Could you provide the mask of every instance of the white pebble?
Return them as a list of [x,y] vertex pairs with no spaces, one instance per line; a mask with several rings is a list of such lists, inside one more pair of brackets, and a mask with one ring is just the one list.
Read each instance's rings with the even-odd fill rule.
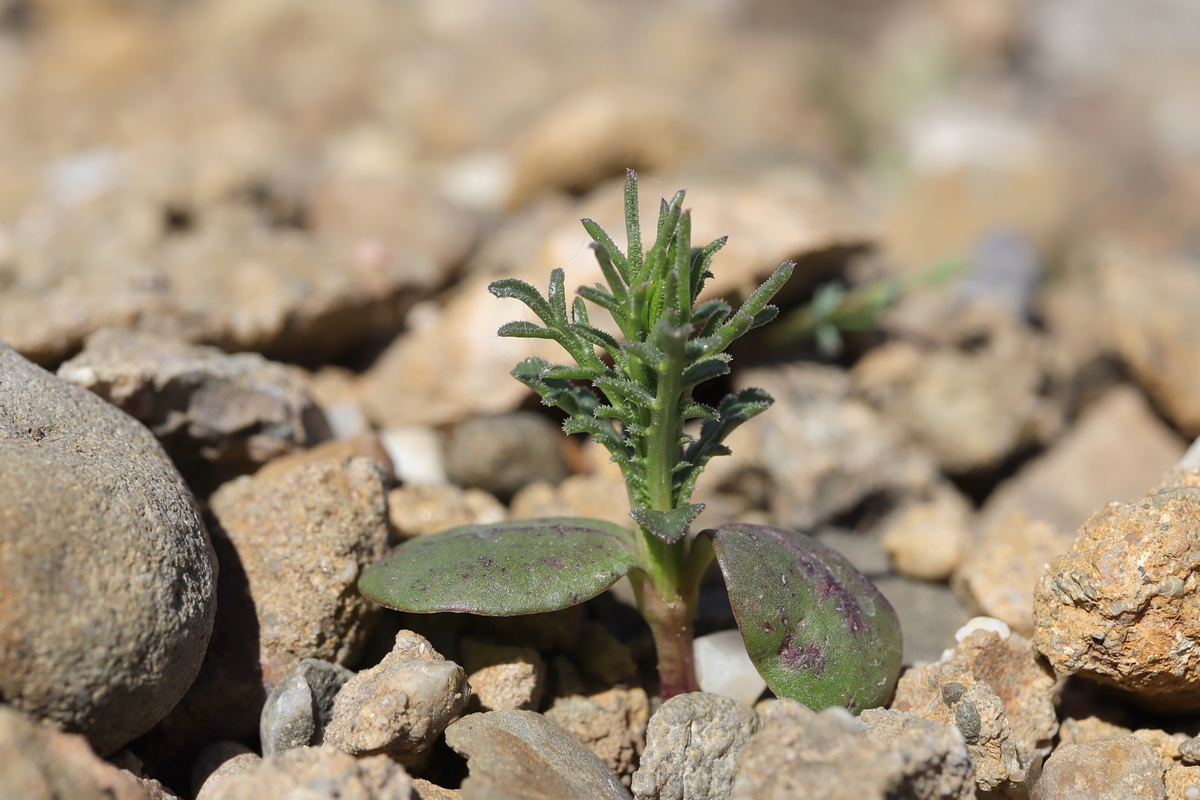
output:
[[1011,628],[1001,620],[986,616],[979,616],[971,619],[955,632],[956,640],[960,642],[976,630],[986,630],[995,632],[1003,639],[1009,638],[1011,634]]
[[724,696],[747,705],[753,705],[766,687],[766,683],[757,671],[746,652],[740,631],[733,629],[696,638],[694,642],[695,666],[698,682],[702,691]]

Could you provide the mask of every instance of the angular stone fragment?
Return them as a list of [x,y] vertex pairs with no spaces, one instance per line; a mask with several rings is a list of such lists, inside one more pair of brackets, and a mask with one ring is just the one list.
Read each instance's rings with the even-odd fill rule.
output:
[[1169,712],[1184,712],[1200,708],[1200,650],[1192,645],[1200,636],[1200,513],[1200,487],[1187,485],[1190,471],[1171,472],[1174,485],[1160,486],[1132,503],[1111,503],[1096,513],[1081,529],[1070,551],[1054,560],[1035,590],[1035,645],[1059,672],[1080,674],[1122,690],[1147,707]]
[[260,722],[260,741],[263,755],[268,756],[291,748],[322,744],[325,729],[332,714],[334,699],[339,690],[355,673],[342,666],[317,659],[303,659],[272,689],[264,705]]
[[202,347],[156,335],[104,328],[88,337],[83,352],[59,367],[58,376],[91,390],[151,428],[185,475],[207,487],[251,471],[275,457],[301,449],[329,436],[328,425],[306,388],[299,370],[267,359],[255,353],[227,354],[213,347]]
[[445,660],[421,637],[408,631],[401,631],[393,650],[376,666],[358,673],[344,684],[335,699],[331,719],[325,731],[324,743],[355,755],[384,753],[409,767],[423,764],[429,750],[448,724],[465,708],[470,690],[460,665]]
[[483,711],[524,709],[537,710],[544,687],[545,663],[540,654],[534,648],[490,644],[471,638],[464,638],[460,644],[463,666],[468,675],[473,700]]
[[640,688],[627,689],[618,687],[592,695],[572,695],[556,698],[544,715],[569,732],[596,754],[618,775],[624,785],[628,786],[645,748],[647,726],[650,716],[650,703],[645,691]]
[[722,696],[696,692],[674,696],[663,704],[650,719],[646,735],[646,747],[640,766],[633,776],[632,789],[636,800],[723,800],[728,797],[736,774],[738,753],[760,726],[758,715],[754,710]]
[[733,800],[788,800],[807,796],[824,800],[888,800],[897,796],[922,800],[971,800],[975,795],[973,769],[961,737],[948,726],[920,718],[915,714],[879,709],[866,710],[858,720],[837,706],[818,714],[793,701],[775,700],[760,704],[763,726],[743,747],[738,759],[738,772],[729,797]]
[[470,714],[446,728],[446,741],[454,750],[467,757],[470,771],[460,790],[463,800],[628,800],[629,795],[612,771],[594,754],[568,733],[541,715],[530,711],[513,710]]

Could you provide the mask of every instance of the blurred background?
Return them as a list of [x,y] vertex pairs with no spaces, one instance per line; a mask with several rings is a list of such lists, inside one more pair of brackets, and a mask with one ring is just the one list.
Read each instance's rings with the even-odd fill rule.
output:
[[[41,363],[53,364],[77,351],[86,333],[105,325],[130,326],[309,363],[357,357],[404,327],[410,310],[473,271],[509,271],[524,258],[512,249],[550,221],[580,216],[564,208],[635,166],[649,195],[695,186],[698,209],[702,186],[722,187],[712,227],[746,246],[775,235],[775,259],[836,245],[875,252],[877,270],[920,275],[945,258],[981,258],[1022,274],[1017,287],[1052,283],[1073,265],[1114,251],[1138,263],[1197,257],[1200,166],[1200,6],[1185,0],[1116,4],[1093,0],[854,0],[711,0],[568,2],[556,0],[1,0],[0,5],[0,336]],[[1034,317],[1067,327],[1083,323],[1039,294]],[[501,248],[492,234],[508,220],[515,233]],[[789,240],[788,224],[811,229],[804,242]]]

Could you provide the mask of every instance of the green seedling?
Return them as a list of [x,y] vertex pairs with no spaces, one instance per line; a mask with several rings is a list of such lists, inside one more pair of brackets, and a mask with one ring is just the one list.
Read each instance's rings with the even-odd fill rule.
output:
[[[728,373],[730,343],[777,315],[769,301],[789,278],[793,265],[785,262],[735,310],[723,300],[700,300],[712,259],[725,239],[695,249],[690,245],[690,213],[682,208],[684,192],[661,202],[655,241],[643,252],[635,174],[630,171],[625,187],[626,253],[594,221],[583,220],[607,285],[584,286],[568,301],[562,269],[553,270],[547,296],[522,281],[507,278],[490,284],[493,295],[521,300],[539,321],[514,321],[501,327],[500,336],[554,339],[574,362],[555,365],[537,357],[520,362],[512,374],[566,414],[565,432],[589,435],[605,446],[622,471],[632,510],[630,528],[590,518],[549,518],[459,527],[404,543],[363,573],[360,591],[383,606],[418,613],[453,611],[500,616],[552,611],[586,601],[627,574],[657,647],[660,687],[663,698],[698,689],[693,662],[693,621],[701,580],[714,557],[720,567],[747,651],[773,692],[817,709],[839,704],[855,710],[880,705],[889,699],[899,672],[901,652],[899,622],[885,597],[840,555],[802,533],[762,525],[730,524],[693,533],[688,529],[705,506],[690,501],[697,479],[710,458],[730,452],[723,442],[735,428],[768,408],[773,399],[759,389],[744,389],[712,407],[693,399],[697,385]],[[587,302],[607,310],[618,329],[611,333],[591,323]]]

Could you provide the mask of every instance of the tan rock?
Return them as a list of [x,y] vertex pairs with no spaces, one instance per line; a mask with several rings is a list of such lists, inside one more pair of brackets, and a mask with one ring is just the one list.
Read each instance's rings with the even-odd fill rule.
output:
[[644,689],[619,687],[591,695],[573,695],[556,698],[544,715],[571,733],[605,762],[618,776],[627,788],[645,750],[647,725],[650,717],[650,703]]
[[534,648],[491,644],[467,637],[460,642],[460,656],[467,674],[473,701],[484,711],[521,709],[538,710],[544,688],[546,665],[540,654]]
[[411,800],[412,781],[401,765],[386,756],[353,757],[331,746],[295,748],[262,760],[243,772],[231,775],[220,781],[207,795],[209,800],[257,800],[269,797],[302,797],[314,800],[337,800],[348,797],[360,797],[366,800]]
[[406,540],[464,525],[486,524],[506,519],[508,515],[504,506],[491,493],[475,488],[464,489],[453,485],[421,484],[405,484],[389,491],[388,503],[393,539]]
[[1200,560],[1200,488],[1160,487],[1131,503],[1110,503],[1085,523],[1069,552],[1054,559],[1035,590],[1035,645],[1060,673],[1079,674],[1126,691],[1144,706],[1178,712],[1199,708],[1200,655],[1190,643],[1200,635],[1200,594],[1195,577]]

